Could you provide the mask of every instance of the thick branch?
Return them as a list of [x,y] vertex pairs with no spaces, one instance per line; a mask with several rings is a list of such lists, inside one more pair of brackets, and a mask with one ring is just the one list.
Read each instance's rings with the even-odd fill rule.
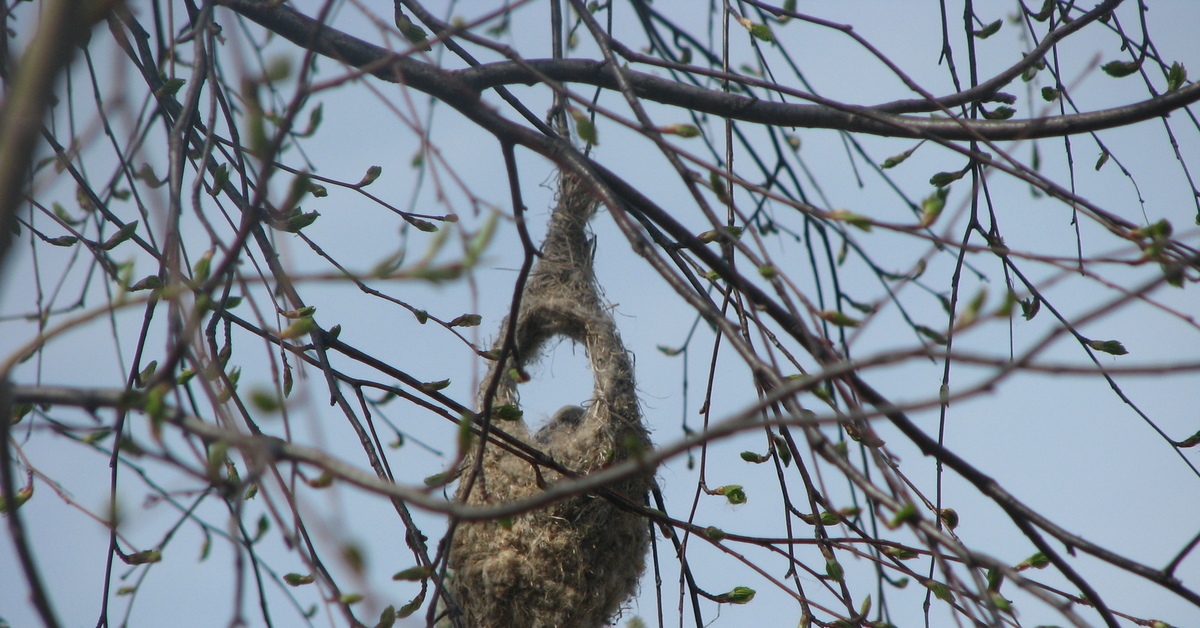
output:
[[[781,126],[832,129],[883,136],[918,138],[934,136],[949,140],[985,140],[1001,141],[1062,136],[1119,127],[1159,117],[1200,100],[1200,83],[1188,85],[1165,95],[1129,105],[1082,114],[1004,121],[926,118],[885,113],[896,104],[868,108],[822,100],[822,104],[803,105],[773,102],[698,87],[627,69],[620,70],[639,98],[742,121]],[[511,84],[535,84],[547,78],[555,81],[586,84],[614,90],[620,87],[613,67],[601,61],[572,59],[493,63],[461,70],[446,70],[409,58],[328,27],[285,7],[252,0],[219,0],[223,4],[298,45],[346,63],[388,81],[402,83],[452,104],[477,99],[483,90]]]

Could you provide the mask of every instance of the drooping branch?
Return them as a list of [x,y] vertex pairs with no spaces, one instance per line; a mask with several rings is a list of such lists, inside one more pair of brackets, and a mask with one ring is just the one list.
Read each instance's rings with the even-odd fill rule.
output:
[[[933,119],[888,113],[896,104],[869,107],[845,104],[777,86],[778,91],[819,103],[806,105],[775,102],[693,86],[625,68],[620,70],[639,98],[700,112],[748,122],[779,126],[829,129],[891,137],[1005,141],[1071,135],[1124,126],[1159,117],[1200,100],[1200,83],[1193,83],[1162,96],[1119,107],[1087,113],[1016,120]],[[619,90],[616,69],[602,61],[574,59],[554,60],[548,59],[499,62],[461,70],[446,70],[393,52],[321,24],[285,6],[253,0],[219,0],[223,4],[298,45],[351,65],[386,81],[402,83],[455,106],[478,99],[484,90],[512,84],[534,84],[547,79]]]

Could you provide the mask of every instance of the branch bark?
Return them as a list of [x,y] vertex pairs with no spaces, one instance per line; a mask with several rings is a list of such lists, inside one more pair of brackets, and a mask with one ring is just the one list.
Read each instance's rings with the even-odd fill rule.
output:
[[[621,68],[620,72],[639,98],[741,121],[780,126],[829,129],[891,137],[1005,141],[1064,136],[1119,127],[1163,116],[1172,111],[1200,101],[1200,83],[1193,83],[1161,96],[1128,105],[1087,113],[1014,120],[935,119],[895,114],[897,102],[873,107],[840,103],[778,86],[779,91],[820,103],[804,105],[775,102],[688,85],[649,74]],[[455,106],[479,99],[484,90],[514,84],[530,85],[549,80],[590,85],[615,90],[621,88],[614,67],[603,61],[576,59],[539,59],[486,64],[462,70],[446,70],[388,50],[319,23],[283,5],[252,0],[218,0],[222,4],[300,46],[312,50],[390,82],[401,83]],[[907,101],[899,101],[901,110],[911,108]]]

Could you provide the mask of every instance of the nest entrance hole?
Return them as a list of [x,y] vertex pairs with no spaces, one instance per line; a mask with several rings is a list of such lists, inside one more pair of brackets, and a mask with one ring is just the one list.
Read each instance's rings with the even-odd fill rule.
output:
[[589,406],[594,393],[593,376],[590,363],[584,346],[568,338],[560,336],[547,343],[540,357],[528,369],[531,381],[519,385],[520,405],[531,433],[537,433],[561,407],[570,405]]

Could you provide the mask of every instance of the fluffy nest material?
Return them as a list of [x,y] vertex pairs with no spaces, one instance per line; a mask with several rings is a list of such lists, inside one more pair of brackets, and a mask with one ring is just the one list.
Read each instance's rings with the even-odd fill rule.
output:
[[[608,625],[634,592],[643,569],[649,534],[645,519],[621,509],[603,497],[586,493],[519,516],[506,527],[495,521],[461,522],[452,540],[450,563],[453,573],[449,585],[467,626],[471,628],[592,628]],[[503,429],[538,448],[569,469],[586,474],[650,448],[649,436],[639,410],[632,360],[621,341],[614,320],[602,303],[593,271],[591,244],[585,226],[598,203],[573,177],[561,177],[559,197],[538,262],[529,279],[516,324],[516,354],[503,375],[491,407],[518,403],[517,383],[507,371],[514,365],[521,372],[538,360],[545,344],[559,335],[585,346],[594,380],[594,394],[584,409],[567,407],[534,436],[524,422],[502,423]],[[462,494],[475,461],[474,451],[465,461],[457,499],[472,505],[501,504],[540,492],[539,475],[547,486],[563,478],[559,473],[535,465],[493,444],[485,449],[481,473],[467,495]],[[641,504],[650,488],[652,478],[644,474],[609,487]],[[503,347],[507,320],[494,347]],[[483,388],[496,372],[494,363]],[[479,406],[485,406],[481,388]]]

